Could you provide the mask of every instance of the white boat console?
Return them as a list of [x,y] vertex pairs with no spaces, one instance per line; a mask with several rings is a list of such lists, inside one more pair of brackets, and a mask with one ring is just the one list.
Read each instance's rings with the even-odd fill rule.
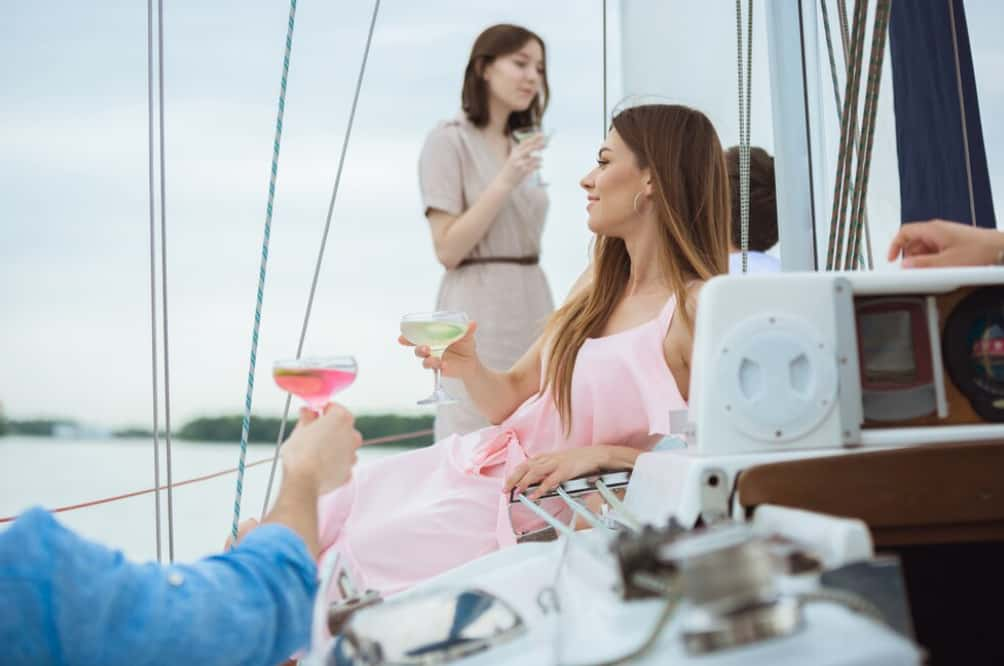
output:
[[739,472],[754,465],[811,457],[843,455],[869,449],[908,447],[937,443],[971,443],[1004,439],[1004,268],[974,268],[870,273],[790,273],[716,277],[703,288],[696,326],[689,412],[671,415],[685,448],[646,454],[638,459],[627,494],[627,504],[636,515],[657,525],[672,515],[683,524],[709,523],[740,510],[735,486]]

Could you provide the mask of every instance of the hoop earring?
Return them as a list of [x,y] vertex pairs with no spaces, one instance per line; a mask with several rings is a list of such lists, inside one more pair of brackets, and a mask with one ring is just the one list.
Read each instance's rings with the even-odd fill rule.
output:
[[639,198],[642,194],[642,192],[638,192],[635,196],[633,202],[633,209],[636,214],[640,214],[641,212],[638,207],[638,200]]

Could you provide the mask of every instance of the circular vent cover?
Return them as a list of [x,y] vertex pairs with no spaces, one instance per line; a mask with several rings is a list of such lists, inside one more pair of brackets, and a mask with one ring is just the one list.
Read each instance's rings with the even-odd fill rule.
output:
[[720,348],[717,378],[722,397],[720,404],[724,416],[741,432],[758,440],[786,442],[799,438],[815,429],[835,406],[837,391],[837,370],[834,350],[804,318],[786,315],[766,315],[743,320],[726,335]]

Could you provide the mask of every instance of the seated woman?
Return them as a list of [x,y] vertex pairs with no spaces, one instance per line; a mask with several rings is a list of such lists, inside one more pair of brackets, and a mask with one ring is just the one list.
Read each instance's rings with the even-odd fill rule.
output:
[[540,493],[567,479],[601,469],[630,469],[637,457],[668,431],[669,411],[686,406],[696,294],[703,281],[728,270],[729,190],[722,149],[713,126],[702,113],[683,106],[653,105],[630,108],[617,115],[598,155],[598,165],[580,181],[587,194],[588,227],[596,234],[592,264],[531,349],[507,372],[490,371],[478,360],[472,329],[439,360],[429,357],[427,348],[415,349],[427,368],[440,366],[444,374],[462,380],[476,405],[494,425],[464,436],[453,435],[429,447],[384,459],[356,471],[352,482],[319,500],[321,550],[337,549],[357,584],[390,594],[516,541],[508,518],[506,490],[543,481]]

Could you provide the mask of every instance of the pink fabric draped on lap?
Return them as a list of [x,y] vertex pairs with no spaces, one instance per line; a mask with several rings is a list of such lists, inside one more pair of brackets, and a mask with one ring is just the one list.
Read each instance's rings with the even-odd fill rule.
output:
[[506,474],[527,458],[546,453],[601,444],[627,446],[648,450],[669,428],[669,411],[686,405],[664,360],[663,341],[675,310],[675,299],[670,299],[657,318],[637,327],[604,337],[586,340],[578,354],[572,380],[572,427],[566,435],[551,394],[531,397],[501,424],[463,435],[452,435],[429,447],[385,458],[357,469],[351,482],[319,500],[321,551],[337,548],[358,585],[390,594],[490,552],[515,543],[502,488]]

